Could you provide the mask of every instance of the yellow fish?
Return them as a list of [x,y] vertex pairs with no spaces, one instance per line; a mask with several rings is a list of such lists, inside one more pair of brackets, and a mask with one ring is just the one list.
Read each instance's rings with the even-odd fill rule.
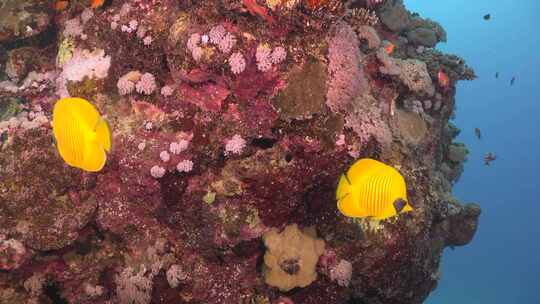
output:
[[53,110],[53,119],[52,123],[54,136],[56,140],[58,150],[61,156],[68,165],[82,169],[91,172],[96,172],[101,170],[105,164],[106,160],[106,152],[109,152],[111,148],[111,132],[107,121],[102,118],[94,105],[82,98],[64,98],[57,101]]
[[347,172],[341,176],[336,193],[337,206],[341,213],[349,217],[369,217],[380,220],[394,216],[401,212],[408,212],[413,210],[407,199],[406,186],[404,178],[396,169],[381,162],[367,158],[359,160],[351,166]]

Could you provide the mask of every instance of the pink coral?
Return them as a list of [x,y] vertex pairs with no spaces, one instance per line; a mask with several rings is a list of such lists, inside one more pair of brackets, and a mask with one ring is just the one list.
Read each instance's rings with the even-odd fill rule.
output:
[[152,74],[148,73],[144,73],[139,80],[136,85],[136,91],[141,94],[149,95],[153,93],[155,90],[157,86],[156,81],[155,83],[155,78]]
[[195,61],[200,61],[200,58],[201,60],[203,54],[203,50],[202,48],[197,46],[192,51],[192,56]]
[[211,42],[216,45],[220,43],[223,38],[225,37],[226,33],[226,29],[221,25],[216,25],[218,26],[214,26],[210,31],[208,35],[210,39],[210,43]]
[[176,169],[180,172],[188,172],[192,171],[194,163],[190,160],[181,160],[177,165]]
[[164,97],[168,97],[172,95],[174,91],[174,88],[170,86],[166,85],[161,88],[161,95],[166,96]]
[[241,154],[246,145],[246,141],[239,135],[234,135],[231,139],[227,141],[225,147],[225,151],[228,153],[237,154]]
[[152,37],[150,36],[146,36],[143,40],[143,44],[146,46],[150,45],[153,41]]
[[334,111],[342,110],[367,86],[365,77],[360,67],[361,58],[361,54],[358,47],[359,43],[357,36],[353,29],[345,23],[339,23],[333,28],[334,35],[328,39],[329,48],[328,55],[329,60],[328,69],[329,74],[327,98],[327,105]]
[[80,21],[78,17],[72,19],[70,19],[65,22],[65,27],[63,33],[64,36],[69,37],[77,37],[83,34],[83,26]]
[[120,95],[126,95],[132,93],[135,88],[135,84],[126,77],[122,77],[118,79],[117,85],[118,91]]
[[275,48],[274,49],[271,54],[270,59],[273,64],[278,64],[282,62],[286,59],[287,52],[286,52],[285,48],[279,46]]
[[188,148],[189,142],[190,141],[185,140],[181,140],[178,142],[174,142],[170,143],[169,147],[169,151],[174,154],[177,155],[184,151]]
[[160,154],[160,159],[164,162],[168,162],[170,159],[170,154],[166,151],[161,151]]
[[228,61],[232,72],[235,74],[239,74],[239,73],[243,72],[246,66],[246,62],[242,54],[238,52],[236,52],[231,55]]
[[192,33],[187,42],[187,49],[193,52],[193,51],[198,45],[199,44],[201,39],[201,35],[197,33]]
[[268,71],[271,67],[272,65],[271,50],[267,45],[261,44],[257,47],[255,56],[257,63],[257,67],[260,71],[264,72]]
[[225,53],[229,53],[236,43],[237,42],[236,38],[233,34],[229,33],[228,32],[218,44],[218,48],[219,48],[221,52]]
[[150,169],[150,173],[152,177],[156,178],[160,178],[164,176],[166,172],[165,168],[155,165]]

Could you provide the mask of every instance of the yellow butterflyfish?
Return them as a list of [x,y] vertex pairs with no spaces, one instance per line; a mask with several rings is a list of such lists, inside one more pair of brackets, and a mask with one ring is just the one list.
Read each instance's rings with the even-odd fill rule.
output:
[[369,217],[379,220],[385,219],[396,215],[403,212],[408,212],[413,210],[407,199],[406,183],[403,177],[397,170],[390,166],[376,160],[365,158],[357,161],[340,178],[336,193],[337,206],[341,213],[349,217]]
[[101,117],[95,106],[86,100],[81,98],[64,98],[57,101],[53,110],[53,118],[52,123],[54,136],[56,140],[58,150],[60,155],[68,165],[92,172],[100,171],[104,166],[106,162],[106,152],[110,152],[111,148],[111,132],[107,121]]

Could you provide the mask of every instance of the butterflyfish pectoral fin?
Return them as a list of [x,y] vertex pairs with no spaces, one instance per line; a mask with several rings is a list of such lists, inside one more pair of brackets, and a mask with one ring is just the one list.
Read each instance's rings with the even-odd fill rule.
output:
[[110,152],[112,144],[111,134],[111,130],[109,125],[107,121],[105,119],[101,118],[100,118],[95,128],[96,138],[99,143],[101,143],[106,152]]

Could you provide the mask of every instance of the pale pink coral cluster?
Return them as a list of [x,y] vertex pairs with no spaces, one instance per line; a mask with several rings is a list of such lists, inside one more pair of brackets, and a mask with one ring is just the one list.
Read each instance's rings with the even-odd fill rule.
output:
[[160,152],[160,159],[164,162],[168,162],[170,159],[170,155],[167,151],[164,151]]
[[[154,41],[151,35],[147,34],[148,28],[135,19],[130,19],[126,24],[121,24],[121,18],[125,19],[131,10],[131,6],[127,3],[122,6],[119,14],[116,14],[112,16],[110,24],[110,29],[115,30],[119,28],[122,32],[130,34],[131,33],[136,33],[137,38],[141,39],[141,40],[145,46],[149,45]],[[81,15],[82,19],[85,17]]]
[[177,170],[178,171],[182,173],[183,172],[188,172],[192,171],[194,163],[190,160],[183,160],[178,163],[176,168]]
[[278,64],[285,60],[287,54],[285,48],[278,46],[272,50],[269,45],[263,44],[259,44],[258,48],[257,46],[255,57],[256,57],[257,67],[260,71],[265,72],[269,70],[274,64]]
[[[193,161],[185,158],[176,156],[187,150],[189,145],[189,140],[182,139],[176,142],[171,142],[168,147],[168,150],[162,150],[159,154],[160,160],[164,163],[170,163],[174,162],[179,161],[174,168],[169,165],[163,164],[163,167],[159,165],[154,165],[150,170],[151,176],[157,179],[163,177],[167,170],[174,170],[175,167],[177,171],[181,173],[185,173],[189,172],[193,170],[194,165]],[[144,145],[138,149],[142,151],[145,147],[145,143],[143,142],[138,145]]]
[[246,145],[246,141],[239,135],[234,135],[231,139],[227,141],[225,145],[225,149],[226,153],[239,154],[241,154]]
[[148,73],[143,73],[145,74],[142,74],[140,79],[137,83],[135,87],[137,92],[141,94],[149,95],[153,93],[155,90],[157,86],[155,79],[155,78],[152,74]]
[[192,56],[195,61],[199,61],[202,57],[203,51],[199,44],[201,41],[201,35],[198,33],[193,33],[189,38],[187,42],[187,49],[191,52]]
[[236,43],[237,42],[236,38],[233,34],[229,33],[227,33],[223,38],[217,45],[221,52],[225,53],[226,54],[230,52]]
[[177,155],[186,150],[187,150],[189,143],[189,141],[183,139],[178,142],[174,142],[170,143],[169,147],[169,151],[174,154]]
[[208,35],[210,42],[214,44],[219,48],[221,52],[225,53],[229,53],[232,49],[236,43],[236,37],[232,34],[226,31],[226,29],[222,25],[218,25],[213,27],[210,31]]
[[122,76],[124,77],[120,77],[117,83],[117,85],[118,91],[120,95],[126,95],[132,92],[135,88],[135,83],[131,81],[128,77]]
[[243,72],[244,71],[246,66],[246,62],[243,55],[239,52],[234,52],[230,57],[228,61],[231,70],[234,74],[238,74]]
[[216,25],[218,26],[214,26],[210,31],[208,35],[211,43],[215,44],[219,44],[226,34],[227,32],[225,28],[221,25]]
[[170,86],[166,85],[161,88],[161,95],[166,96],[164,97],[168,97],[172,95],[174,91],[174,88]]
[[164,168],[160,166],[156,165],[152,167],[151,166],[150,172],[151,176],[155,178],[160,178],[164,176],[166,172],[165,168]]

